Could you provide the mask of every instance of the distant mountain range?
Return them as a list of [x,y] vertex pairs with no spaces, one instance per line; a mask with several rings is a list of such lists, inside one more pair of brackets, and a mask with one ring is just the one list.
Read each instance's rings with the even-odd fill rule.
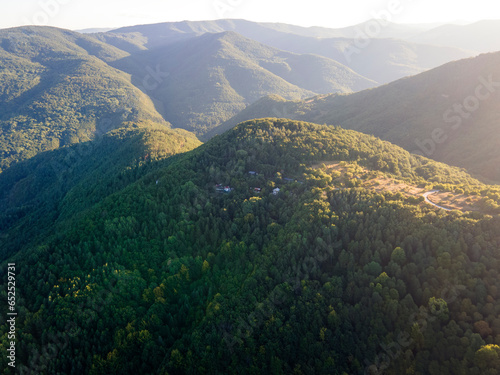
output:
[[500,81],[500,53],[492,53],[451,63],[413,77],[405,78],[384,86],[348,95],[337,95],[321,96],[305,101],[286,101],[282,98],[275,96],[264,98],[248,108],[207,135],[209,137],[222,132],[238,123],[247,119],[274,116],[337,125],[375,135],[399,145],[412,152],[418,153],[449,164],[463,167],[483,178],[500,181]]
[[115,29],[113,28],[88,28],[84,29],[76,30],[73,31],[85,34],[92,33],[107,32]]
[[0,129],[0,170],[5,169],[14,162],[32,157],[39,152],[51,150],[67,145],[90,140],[97,134],[103,134],[119,126],[125,121],[149,120],[169,126],[155,109],[150,98],[131,83],[130,76],[112,67],[106,63],[125,57],[129,54],[88,36],[70,31],[45,27],[23,27],[12,29],[0,30]]
[[[375,38],[363,40],[360,36],[375,20],[345,29],[307,28],[283,24],[259,23],[241,20],[189,21],[127,27],[104,32],[85,34],[48,27],[28,27],[0,30],[0,75],[3,84],[0,88],[0,122],[2,129],[0,136],[0,171],[18,161],[30,158],[40,152],[90,140],[95,136],[120,127],[123,122],[149,121],[192,131],[204,139],[234,124],[232,117],[243,111],[236,119],[247,118],[249,113],[263,113],[267,116],[283,115],[272,103],[270,111],[249,107],[270,94],[315,108],[317,95],[338,94],[354,93],[434,68],[450,61],[472,56],[471,45],[442,45],[418,44],[413,41],[425,41],[426,35],[438,35],[442,27],[434,28],[430,25],[400,25],[385,23]],[[343,107],[326,120],[345,122],[345,126],[368,131],[412,149],[402,136],[390,136],[383,130],[396,120],[391,116],[373,132],[360,123],[350,125],[380,102],[380,93],[395,86],[373,90],[373,101],[369,91],[362,94],[346,97],[346,101],[362,98],[363,105],[350,109]],[[455,33],[469,31],[472,39],[487,27],[496,27],[497,21],[486,21],[473,25],[451,27]],[[408,99],[395,94],[384,104],[379,104],[381,113],[390,113]],[[461,162],[459,157],[444,156],[445,150],[431,156],[460,165],[471,166]],[[408,137],[415,139],[420,134],[417,126]],[[493,48],[493,43],[488,42],[479,49]],[[401,112],[398,118],[404,118],[407,112]]]
[[258,23],[243,20],[193,21],[188,21],[128,27],[114,30],[111,32],[95,35],[100,39],[117,47],[132,52],[143,49],[152,49],[178,41],[209,33],[218,33],[226,31],[234,31],[246,37],[267,45],[286,51],[303,54],[315,54],[332,59],[350,68],[361,75],[382,84],[438,66],[450,61],[471,56],[475,53],[451,47],[422,45],[400,39],[400,38],[413,36],[420,31],[426,30],[425,26],[405,26],[389,23],[382,27],[375,21],[381,31],[375,38],[368,37],[365,31],[370,22],[343,29],[309,28],[280,24]]
[[[376,82],[361,76],[350,69],[330,59],[315,55],[300,55],[278,50],[244,37],[234,32],[211,33],[151,49],[134,53],[130,56],[110,64],[131,74],[133,82],[151,97],[156,104],[159,111],[175,126],[202,134],[269,93],[275,93],[289,99],[303,99],[321,93],[337,92],[346,93],[377,86]],[[159,77],[145,79],[154,69]]]

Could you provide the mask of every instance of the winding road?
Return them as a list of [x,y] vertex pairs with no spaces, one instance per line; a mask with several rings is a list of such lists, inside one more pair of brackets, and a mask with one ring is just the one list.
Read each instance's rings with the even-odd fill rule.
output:
[[429,195],[435,194],[439,192],[439,190],[431,190],[431,191],[424,193],[423,196],[426,202],[434,206],[447,211],[452,211],[451,209],[441,206],[438,205],[428,199]]

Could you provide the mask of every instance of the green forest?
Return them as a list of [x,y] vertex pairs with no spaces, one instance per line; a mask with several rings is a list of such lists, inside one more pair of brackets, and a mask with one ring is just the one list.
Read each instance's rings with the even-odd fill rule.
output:
[[[241,122],[256,118],[277,117],[324,124],[335,125],[373,135],[400,146],[413,153],[417,153],[444,163],[465,168],[477,177],[494,184],[500,183],[500,149],[498,145],[500,138],[498,127],[500,123],[500,91],[494,77],[500,77],[500,52],[479,55],[474,58],[455,61],[417,75],[411,76],[371,89],[348,94],[334,93],[327,95],[320,95],[303,100],[287,100],[277,95],[270,95],[251,104],[238,114],[205,134],[203,140],[217,134],[221,134]],[[478,102],[477,108],[471,112],[464,107],[465,99]],[[484,99],[480,101],[476,93]]]
[[[0,174],[0,182],[12,195],[20,182],[46,193],[52,202],[40,212],[18,209],[35,198],[21,195],[2,220],[1,240],[16,247],[1,265],[3,273],[9,262],[16,262],[18,293],[17,304],[18,372],[42,374],[367,374],[494,375],[500,373],[500,326],[499,227],[500,188],[483,184],[460,169],[417,156],[372,136],[332,126],[269,118],[245,122],[200,146],[188,133],[172,134],[131,123],[127,129],[115,131],[106,141],[115,146],[98,148],[101,158],[80,161],[81,169],[59,171],[69,176],[69,185],[59,183],[60,195],[52,195],[54,179],[43,180],[43,159],[34,159],[6,177]],[[361,187],[355,174],[343,176],[315,165],[331,161],[342,162],[354,171],[359,167],[422,187],[477,196],[485,203],[481,211],[444,211],[395,191],[376,191]],[[185,139],[186,149],[171,148],[146,158],[143,151],[159,150],[174,136]],[[43,222],[44,236],[23,238],[23,226],[36,226]],[[7,325],[0,326],[1,350],[8,348]],[[38,170],[37,179],[23,180],[24,171]],[[3,355],[0,364],[6,375],[14,374]],[[66,155],[52,154],[53,161],[65,160]],[[106,160],[115,167],[97,168]],[[229,188],[225,193],[215,188],[218,184]],[[6,289],[2,284],[1,298],[7,300]],[[93,179],[102,178],[107,183],[92,184]],[[55,222],[45,220],[48,214],[58,218]]]
[[92,141],[84,142],[37,155],[31,159],[18,163],[0,174],[0,230],[7,234],[0,237],[0,256],[4,258],[18,251],[27,243],[46,236],[46,231],[87,209],[109,195],[124,188],[145,174],[152,168],[156,169],[173,161],[172,156],[193,149],[201,144],[192,133],[178,129],[172,130],[162,125],[146,122],[124,123],[120,129],[114,130],[101,137],[97,137]]
[[156,110],[148,97],[132,84],[130,76],[111,67],[106,63],[128,55],[122,51],[93,39],[74,32],[52,28],[27,27],[19,29],[0,30],[0,117],[0,173],[20,161],[29,159],[42,152],[50,151],[62,147],[91,141],[97,136],[102,136],[109,131],[120,127],[125,122],[152,121],[170,127]]

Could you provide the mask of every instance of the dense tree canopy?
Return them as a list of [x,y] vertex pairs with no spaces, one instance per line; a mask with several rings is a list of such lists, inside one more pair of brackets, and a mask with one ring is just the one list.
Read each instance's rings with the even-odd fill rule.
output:
[[[63,220],[61,230],[29,243],[7,260],[18,265],[18,340],[19,366],[41,374],[209,374],[213,373],[326,374],[493,374],[497,369],[500,340],[499,270],[499,217],[477,212],[444,211],[392,191],[376,192],[362,187],[337,185],[338,176],[314,165],[326,160],[344,161],[418,184],[443,184],[451,188],[490,189],[459,170],[418,157],[376,138],[343,129],[284,120],[266,119],[249,122],[168,163],[153,161],[135,181],[96,202],[88,202],[87,209],[75,218]],[[7,347],[7,326],[2,325],[2,347]],[[215,189],[217,184],[228,187],[227,191]],[[428,173],[440,179],[432,182]],[[8,369],[3,356],[0,365]]]
[[129,76],[106,64],[129,54],[91,38],[75,32],[47,27],[25,27],[0,30],[0,172],[19,161],[29,159],[41,152],[53,150],[63,146],[87,142],[113,129],[119,128],[124,121],[154,121],[167,127],[169,125],[156,110],[148,97],[132,84]]

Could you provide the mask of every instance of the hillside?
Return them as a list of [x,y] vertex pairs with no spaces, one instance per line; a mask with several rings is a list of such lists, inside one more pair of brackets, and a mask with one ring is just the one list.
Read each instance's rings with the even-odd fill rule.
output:
[[500,181],[500,137],[498,129],[500,122],[500,94],[496,77],[500,77],[500,53],[492,53],[451,63],[427,72],[383,86],[350,95],[341,95],[319,96],[312,100],[304,101],[284,102],[281,98],[271,97],[263,100],[250,107],[212,132],[211,134],[219,134],[239,122],[253,118],[273,116],[337,125],[374,135],[399,145],[410,151],[415,152],[445,163],[462,167],[487,180]]
[[[386,369],[392,373],[444,373],[495,374],[500,368],[488,358],[497,351],[500,328],[498,317],[498,216],[436,209],[418,199],[393,191],[377,191],[360,185],[359,167],[416,184],[444,184],[445,189],[484,189],[484,195],[499,199],[498,188],[482,185],[460,170],[409,153],[396,146],[367,135],[335,127],[266,118],[245,123],[168,164],[152,165],[144,177],[106,198],[73,221],[66,221],[64,230],[30,244],[1,265],[16,261],[17,283],[23,286],[23,298],[17,300],[18,360],[20,371],[55,373],[123,374],[288,373],[309,374],[359,374]],[[316,166],[324,160],[344,161],[345,171],[338,171]],[[8,375],[13,373],[2,356],[0,362]],[[386,348],[393,350],[390,362],[384,362]],[[4,347],[7,333],[5,324],[0,330]],[[216,183],[228,186],[228,192],[218,192]]]
[[[115,67],[132,74],[132,81],[152,98],[160,112],[175,126],[201,134],[220,124],[263,96],[270,94],[277,94],[289,99],[300,99],[312,96],[318,93],[339,92],[351,92],[376,86],[376,83],[360,76],[348,68],[334,61],[318,56],[293,54],[275,49],[243,37],[233,31],[215,34],[210,33],[184,41],[142,52],[137,52],[113,63]],[[158,78],[154,79],[144,80],[148,67],[156,67]]]
[[100,39],[129,52],[160,47],[180,40],[184,41],[206,33],[218,33],[226,31],[232,31],[258,42],[285,51],[302,54],[314,54],[328,58],[348,67],[364,77],[382,84],[410,75],[416,74],[451,61],[472,56],[474,53],[447,46],[437,46],[426,44],[419,44],[398,39],[412,35],[418,30],[423,31],[423,26],[408,27],[392,24],[382,28],[381,33],[371,40],[360,40],[358,35],[366,30],[367,23],[343,29],[305,28],[286,24],[258,23],[243,20],[193,21],[132,26],[95,35]]
[[181,130],[171,130],[161,125],[150,123],[125,123],[121,128],[109,132],[90,141],[41,153],[31,159],[20,162],[0,174],[0,256],[3,260],[9,255],[15,253],[27,243],[45,237],[47,230],[79,214],[113,193],[120,190],[146,174],[150,168],[176,154],[192,150],[201,144],[192,133]]
[[[252,39],[266,43],[267,39],[276,39],[287,34],[293,34],[297,36],[316,38],[348,38],[353,39],[359,37],[359,31],[364,29],[376,20],[372,20],[356,25],[344,28],[304,27],[282,23],[254,22],[242,19],[221,19],[210,21],[193,21],[171,22],[143,25],[130,26],[112,30],[110,33],[99,33],[98,37],[112,44],[122,36],[142,35],[143,39],[141,43],[137,37],[136,42],[144,48],[152,48],[191,36],[207,33],[218,33],[226,31],[233,31]],[[433,25],[404,25],[384,22],[384,26],[379,33],[378,38],[405,39],[433,29]]]
[[[320,93],[339,92],[352,92],[376,86],[376,82],[366,78],[337,62],[321,56],[289,53],[262,44],[233,32],[207,33],[212,29],[198,25],[195,33],[189,32],[189,37],[175,38],[168,43],[156,42],[146,31],[154,32],[158,26],[145,26],[145,32],[86,34],[48,27],[24,27],[0,31],[0,78],[4,84],[0,90],[0,121],[2,126],[0,164],[0,171],[20,160],[25,160],[41,152],[70,144],[89,140],[119,126],[124,121],[153,121],[189,130],[201,134],[230,118],[250,104],[266,95],[277,94],[289,99],[303,99]],[[158,33],[155,37],[169,39],[168,34]],[[181,32],[174,27],[173,36]]]
[[129,76],[111,67],[106,63],[127,57],[127,53],[87,36],[66,30],[46,27],[22,27],[11,29],[0,30],[0,124],[0,172],[16,162],[30,158],[41,152],[93,139],[96,134],[101,134],[118,127],[125,121],[151,120],[169,126],[156,110],[151,100],[132,84]]

